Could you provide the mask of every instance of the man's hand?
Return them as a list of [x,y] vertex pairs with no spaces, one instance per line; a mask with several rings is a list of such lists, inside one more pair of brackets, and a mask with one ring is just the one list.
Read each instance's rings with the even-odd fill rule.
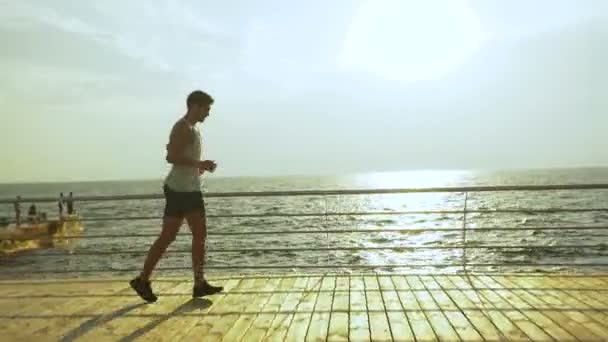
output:
[[207,171],[214,172],[217,166],[217,165],[214,161],[208,160],[203,161],[199,162],[198,167],[200,175],[201,174],[205,171]]

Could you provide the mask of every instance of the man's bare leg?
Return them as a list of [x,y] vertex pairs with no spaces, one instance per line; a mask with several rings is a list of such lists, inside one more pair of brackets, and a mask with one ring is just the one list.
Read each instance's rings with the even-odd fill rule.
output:
[[163,220],[163,224],[161,234],[151,246],[145,261],[143,270],[140,275],[130,282],[131,287],[137,292],[140,297],[149,302],[154,302],[158,299],[153,292],[150,285],[150,277],[156,265],[168,247],[175,239],[184,218],[166,217]]
[[186,220],[190,227],[192,234],[192,264],[194,280],[194,287],[193,296],[197,297],[214,294],[223,290],[223,287],[218,287],[212,286],[206,282],[203,271],[205,254],[205,246],[207,234],[206,217],[199,212],[186,215]]
[[163,220],[162,230],[160,236],[155,241],[150,248],[146,259],[142,273],[140,274],[140,278],[145,281],[149,281],[151,275],[158,262],[168,247],[175,239],[184,218],[166,217]]
[[186,215],[186,219],[192,233],[192,266],[195,285],[199,285],[202,284],[204,279],[203,268],[205,253],[205,245],[207,233],[206,230],[206,218],[198,212]]

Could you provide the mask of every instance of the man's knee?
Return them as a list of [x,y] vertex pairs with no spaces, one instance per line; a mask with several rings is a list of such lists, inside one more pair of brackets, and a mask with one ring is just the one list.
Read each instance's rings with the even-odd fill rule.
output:
[[163,229],[159,238],[161,241],[167,244],[170,244],[175,241],[176,238],[178,233],[178,229]]
[[189,226],[193,236],[202,237],[206,236],[206,220],[205,216],[198,213],[193,213],[186,216],[186,220]]
[[176,238],[180,227],[183,221],[183,218],[166,217],[163,222],[162,232],[159,238],[169,243],[173,242]]
[[198,241],[204,241],[207,236],[207,232],[205,224],[191,227],[192,236],[193,240]]
[[160,239],[164,242],[168,243],[169,244],[175,241],[178,231],[168,230],[163,230],[163,231],[160,236]]

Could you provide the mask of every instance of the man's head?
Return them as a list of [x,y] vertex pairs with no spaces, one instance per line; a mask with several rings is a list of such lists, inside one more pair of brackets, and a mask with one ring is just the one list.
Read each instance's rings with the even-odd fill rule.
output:
[[196,90],[189,94],[187,98],[187,102],[188,114],[194,119],[199,122],[203,122],[205,118],[209,115],[210,107],[214,103],[214,99],[211,96],[204,92],[199,90]]

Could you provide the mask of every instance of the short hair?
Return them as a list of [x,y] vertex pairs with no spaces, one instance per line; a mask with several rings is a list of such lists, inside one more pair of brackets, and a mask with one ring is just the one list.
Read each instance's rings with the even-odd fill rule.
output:
[[210,95],[200,90],[195,90],[188,95],[186,103],[188,108],[195,104],[198,105],[209,105],[213,104],[214,100]]

